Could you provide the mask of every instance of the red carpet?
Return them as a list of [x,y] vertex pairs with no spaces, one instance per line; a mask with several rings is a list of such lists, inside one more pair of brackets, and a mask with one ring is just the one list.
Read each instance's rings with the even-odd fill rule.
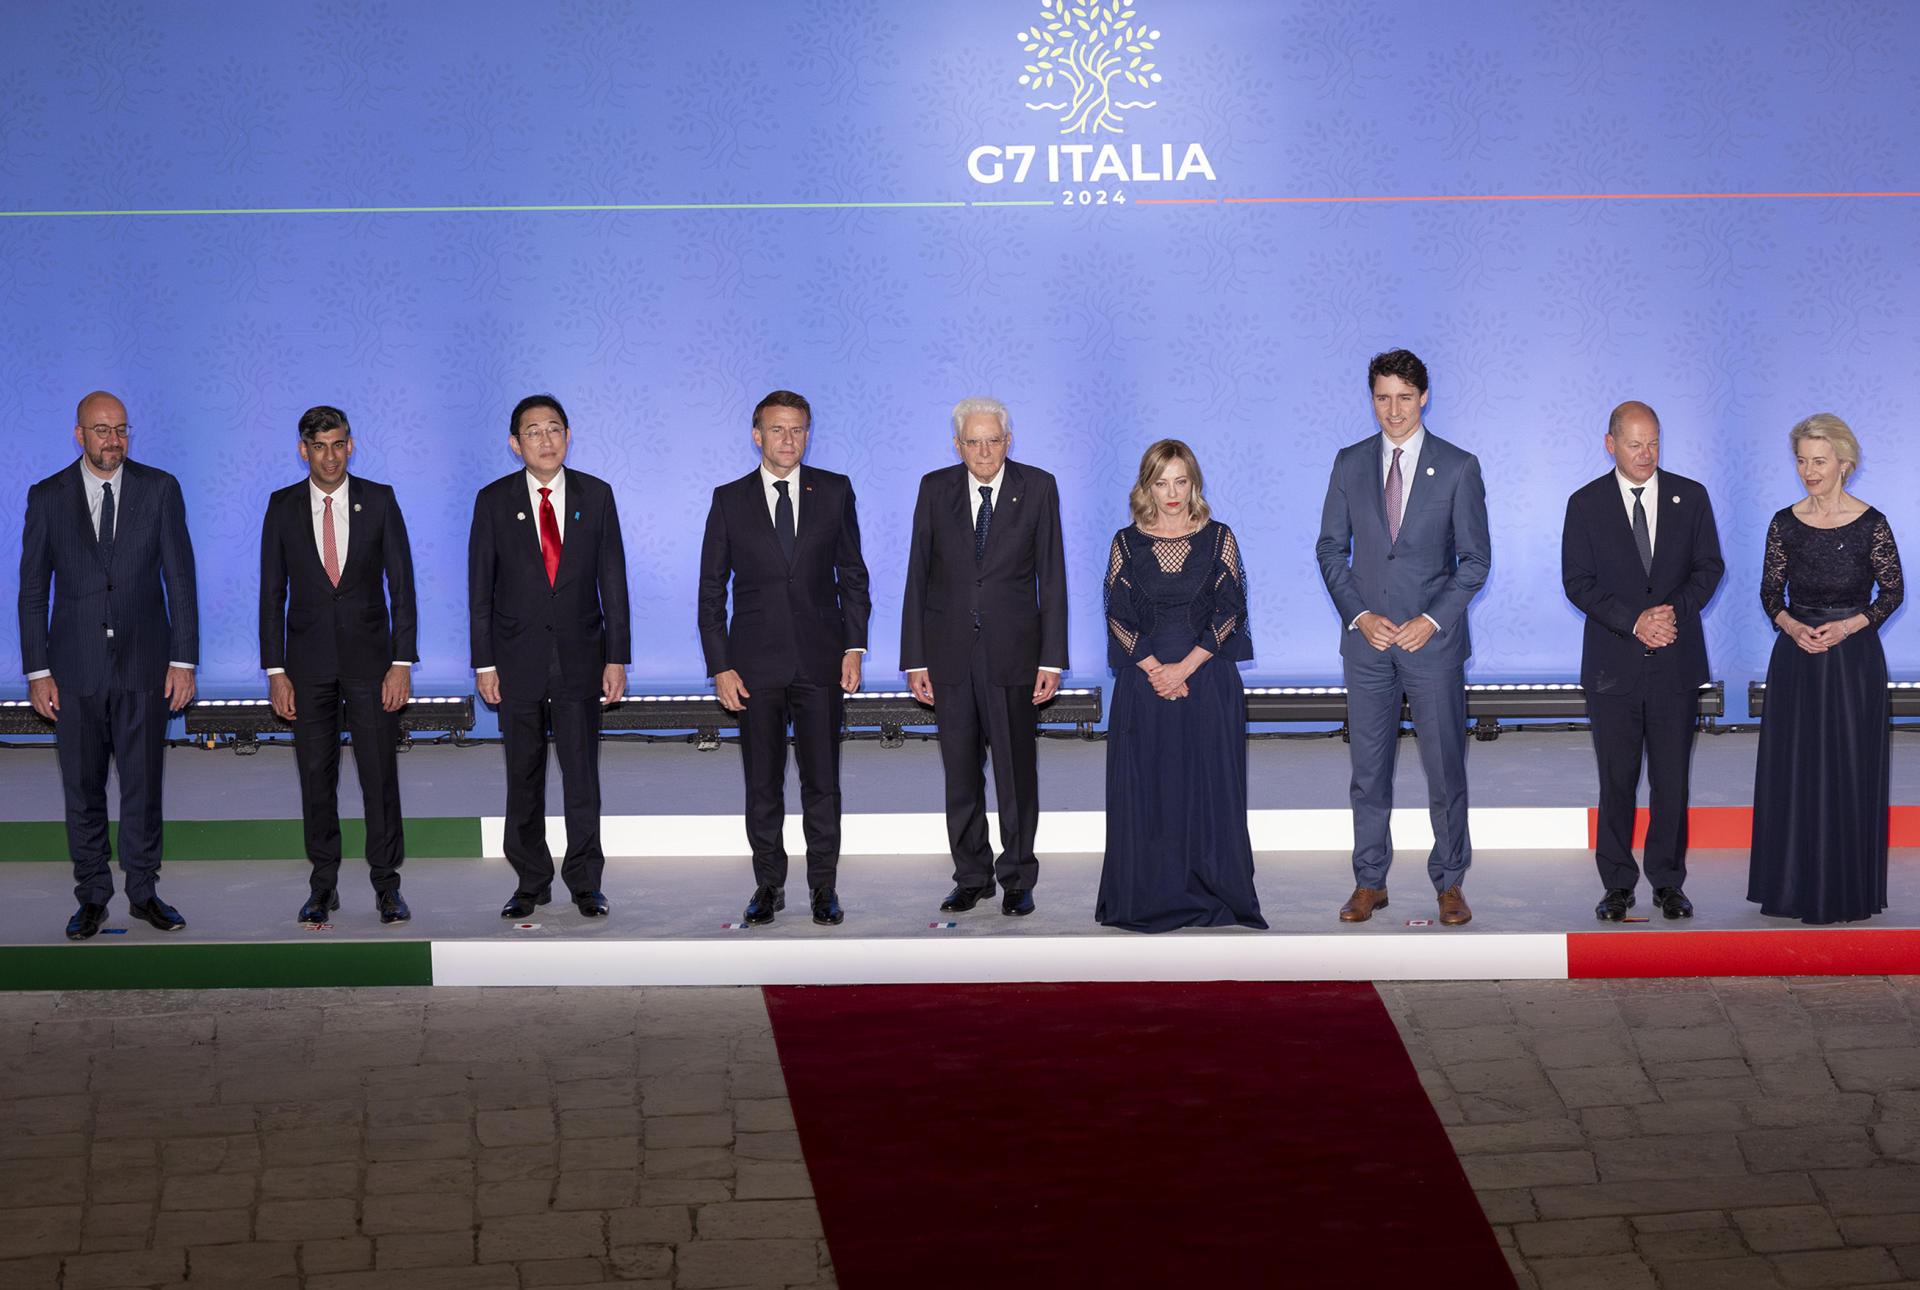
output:
[[1511,1274],[1376,991],[1365,983],[1090,983],[957,986],[772,987],[765,992],[803,1146],[840,1284],[846,1290],[895,1290],[899,1287],[1174,1287],[1254,1286],[1351,1289],[1424,1285],[1511,1287]]

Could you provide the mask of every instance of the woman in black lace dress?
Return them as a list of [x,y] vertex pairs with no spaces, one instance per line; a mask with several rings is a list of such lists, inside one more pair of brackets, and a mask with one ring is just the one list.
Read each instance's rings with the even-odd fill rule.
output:
[[1210,517],[1198,464],[1187,444],[1162,439],[1147,450],[1130,500],[1135,521],[1113,537],[1105,585],[1110,663],[1116,672],[1107,743],[1107,840],[1096,914],[1101,923],[1148,933],[1189,926],[1265,926],[1255,892],[1248,823],[1245,700],[1236,662],[1252,658],[1244,572],[1233,531]]
[[1780,633],[1771,655],[1758,757],[1748,899],[1760,904],[1762,913],[1819,924],[1866,919],[1886,907],[1890,744],[1886,662],[1877,631],[1903,599],[1903,578],[1894,538],[1884,514],[1847,493],[1844,483],[1859,464],[1858,440],[1839,417],[1821,412],[1794,426],[1790,437],[1807,498],[1774,516],[1768,531],[1761,586],[1762,605]]

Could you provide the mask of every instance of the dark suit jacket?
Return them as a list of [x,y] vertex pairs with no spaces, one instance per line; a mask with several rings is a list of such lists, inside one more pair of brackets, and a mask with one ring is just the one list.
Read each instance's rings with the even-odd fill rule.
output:
[[[1437,663],[1463,664],[1472,651],[1466,609],[1489,575],[1490,547],[1484,488],[1477,458],[1426,429],[1416,477],[1411,481],[1397,543],[1388,539],[1381,468],[1381,436],[1376,434],[1339,451],[1332,471],[1316,551],[1322,575],[1344,627],[1367,610],[1400,623],[1423,613],[1433,617],[1440,630],[1419,653]],[[1342,630],[1342,655],[1372,650],[1359,632]]]
[[545,697],[549,664],[557,647],[562,684],[551,697],[579,699],[599,694],[606,664],[630,662],[631,636],[623,540],[613,493],[605,481],[568,467],[565,471],[567,509],[561,559],[555,581],[549,584],[539,542],[537,512],[530,502],[526,472],[520,469],[482,488],[476,496],[469,546],[470,665],[497,668],[504,699]]
[[[89,695],[108,689],[157,690],[164,686],[168,663],[198,664],[197,607],[194,559],[180,487],[173,475],[126,459],[115,514],[115,537],[110,564],[103,556],[89,514],[80,460],[29,488],[22,542],[18,600],[23,672],[50,670],[60,690]],[[111,624],[116,647],[109,657],[106,633]]]
[[[1584,486],[1569,497],[1563,529],[1563,583],[1567,597],[1586,616],[1580,682],[1589,693],[1632,694],[1651,676],[1681,689],[1695,690],[1709,679],[1708,664],[1700,616],[1725,572],[1715,522],[1706,488],[1691,479],[1661,470],[1656,477],[1660,496],[1641,500],[1658,508],[1651,574],[1643,569],[1613,470]],[[1673,605],[1678,633],[1676,641],[1650,657],[1632,630],[1642,610],[1662,604]]]
[[347,506],[348,539],[338,588],[329,583],[314,535],[309,483],[306,479],[271,494],[264,516],[261,541],[260,636],[262,668],[280,668],[299,680],[381,680],[395,661],[418,662],[414,577],[407,531],[391,486],[349,475],[344,490],[336,493],[335,509]]
[[[697,619],[708,675],[737,670],[750,691],[757,685],[780,686],[798,679],[821,685],[838,685],[845,651],[865,648],[871,606],[867,569],[863,561],[853,488],[847,476],[802,465],[794,557],[790,566],[776,537],[756,466],[747,476],[714,489],[701,552]],[[731,623],[726,616],[729,579],[734,600]]]
[[914,514],[901,626],[901,671],[927,669],[934,683],[957,680],[967,674],[976,615],[993,684],[1030,687],[1041,664],[1065,670],[1068,658],[1066,582],[1056,480],[1048,472],[1008,460],[992,519],[983,562],[975,563],[971,494],[977,486],[964,464],[933,471],[922,478]]

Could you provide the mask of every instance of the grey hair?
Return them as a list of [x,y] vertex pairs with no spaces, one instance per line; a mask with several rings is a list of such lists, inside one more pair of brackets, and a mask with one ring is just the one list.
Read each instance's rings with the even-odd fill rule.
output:
[[982,414],[993,415],[999,422],[1003,434],[1010,438],[1012,433],[1010,414],[1003,402],[990,397],[968,397],[961,400],[955,405],[952,413],[953,437],[959,439],[964,422],[971,416]]

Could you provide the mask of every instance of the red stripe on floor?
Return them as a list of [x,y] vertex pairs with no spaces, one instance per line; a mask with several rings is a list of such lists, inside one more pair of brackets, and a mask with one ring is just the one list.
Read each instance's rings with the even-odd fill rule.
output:
[[[1689,846],[1699,848],[1745,849],[1751,847],[1752,811],[1751,807],[1701,807],[1690,809],[1688,817]],[[1889,845],[1896,847],[1920,847],[1920,806],[1892,806],[1889,811]],[[1643,806],[1636,811],[1633,844],[1636,848],[1644,846],[1648,825],[1648,811]],[[1587,809],[1589,849],[1597,844],[1597,808]]]
[[1438,1268],[1451,1286],[1500,1287],[1513,1279],[1378,994],[1369,984],[1234,982],[827,987],[769,987],[765,991],[796,1120],[840,1286],[853,1290],[937,1287],[1118,1287],[1355,1285],[1431,1284]]
[[1567,935],[1569,979],[1669,977],[1807,975],[1903,975],[1920,973],[1920,929],[1791,929],[1775,931],[1677,931],[1666,935],[1652,931],[1578,932]]

